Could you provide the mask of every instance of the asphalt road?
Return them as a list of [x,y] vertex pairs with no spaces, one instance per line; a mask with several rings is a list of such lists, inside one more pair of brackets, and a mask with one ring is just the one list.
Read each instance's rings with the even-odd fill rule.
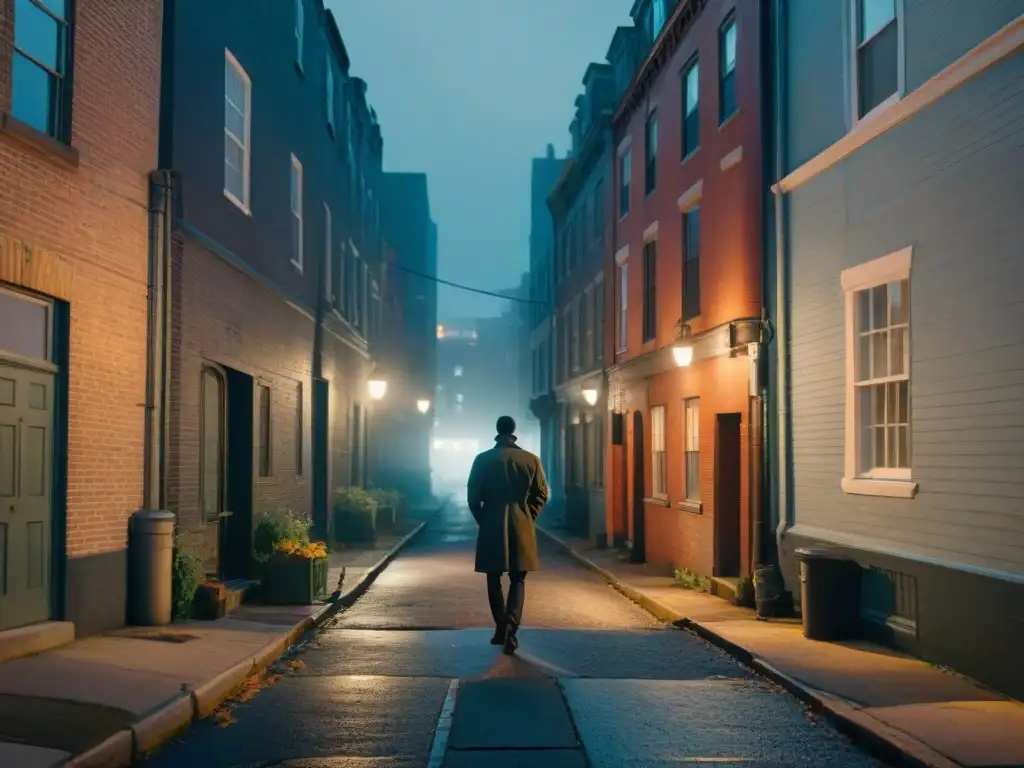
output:
[[553,548],[542,547],[542,571],[529,575],[520,651],[510,658],[488,643],[492,630],[482,576],[471,572],[475,526],[466,508],[452,504],[408,550],[393,562],[361,599],[316,635],[293,658],[283,660],[268,684],[223,717],[206,720],[144,762],[152,768],[177,766],[358,768],[659,768],[663,766],[816,766],[859,768],[879,765],[823,722],[807,714],[799,701],[755,676],[714,647],[688,633],[661,624]]

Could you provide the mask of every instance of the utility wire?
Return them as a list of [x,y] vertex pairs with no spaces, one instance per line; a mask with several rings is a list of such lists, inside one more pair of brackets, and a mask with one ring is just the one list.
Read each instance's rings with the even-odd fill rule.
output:
[[394,268],[420,278],[451,287],[460,290],[502,299],[508,301],[547,307],[550,305],[547,302],[512,296],[464,285],[446,280],[419,272],[393,262],[387,262],[387,266]]

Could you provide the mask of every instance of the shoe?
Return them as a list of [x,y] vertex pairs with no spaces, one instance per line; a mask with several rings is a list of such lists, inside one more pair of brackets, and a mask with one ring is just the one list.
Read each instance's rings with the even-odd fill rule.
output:
[[490,644],[495,645],[504,645],[506,637],[506,632],[504,627],[500,626],[496,628],[495,632],[490,641]]
[[516,635],[513,633],[509,633],[505,636],[503,651],[505,655],[513,655],[518,648],[519,644]]

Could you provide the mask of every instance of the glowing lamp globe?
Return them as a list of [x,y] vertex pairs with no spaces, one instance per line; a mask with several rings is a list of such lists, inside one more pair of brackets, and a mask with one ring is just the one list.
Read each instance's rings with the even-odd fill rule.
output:
[[430,401],[427,399],[418,399],[417,402],[417,407],[418,411],[422,414],[426,414],[430,407]]
[[589,406],[593,406],[596,404],[598,397],[598,393],[596,389],[584,389],[582,392],[582,396]]
[[370,397],[374,400],[381,400],[386,395],[387,389],[387,381],[380,379],[371,379],[368,383],[368,392]]
[[672,348],[672,353],[675,364],[679,367],[685,367],[691,364],[693,357],[693,348],[688,345],[679,345]]

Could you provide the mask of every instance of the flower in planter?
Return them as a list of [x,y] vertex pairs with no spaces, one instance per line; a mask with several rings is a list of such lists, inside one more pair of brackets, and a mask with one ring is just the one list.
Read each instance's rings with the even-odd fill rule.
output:
[[282,555],[287,556],[313,560],[319,559],[327,557],[327,550],[325,542],[310,542],[302,543],[291,539],[287,539],[278,543],[275,548],[275,552]]

